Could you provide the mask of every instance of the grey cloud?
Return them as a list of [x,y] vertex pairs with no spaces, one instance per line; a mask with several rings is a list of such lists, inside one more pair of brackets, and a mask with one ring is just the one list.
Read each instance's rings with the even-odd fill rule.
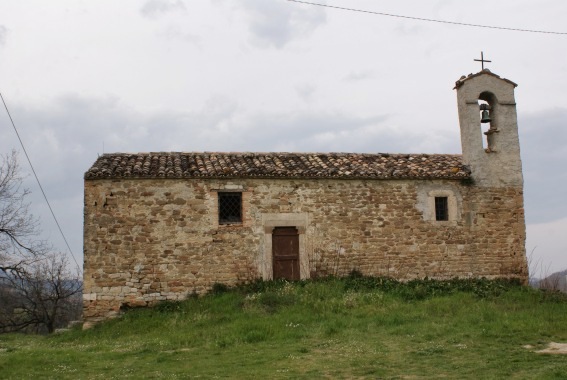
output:
[[539,223],[557,220],[567,215],[567,204],[564,200],[567,187],[567,172],[566,168],[567,162],[567,109],[560,108],[522,116],[519,118],[521,150],[525,185],[526,216],[530,223]]
[[0,26],[0,46],[1,46],[5,45],[8,32],[8,30],[5,26],[1,25]]
[[130,137],[127,141],[134,140],[140,133],[131,126],[138,126],[141,116],[121,105],[117,99],[84,98],[77,95],[67,95],[44,107],[31,107],[13,106],[11,111],[36,170],[55,199],[64,199],[74,196],[81,185],[82,174],[102,150],[103,143],[110,144],[123,134],[130,133],[134,138]]
[[296,4],[284,2],[275,2],[263,0],[241,0],[240,7],[245,10],[248,14],[250,21],[249,29],[252,34],[254,42],[261,47],[272,47],[281,48],[294,39],[298,38],[302,38],[310,34],[318,27],[326,23],[326,14],[323,8],[317,7],[307,7]]
[[68,175],[79,178],[96,157],[96,153],[103,153],[103,143],[107,152],[166,151],[170,150],[189,151],[277,151],[283,149],[297,151],[325,151],[438,153],[455,151],[459,143],[457,131],[453,134],[431,131],[416,132],[389,126],[389,115],[379,114],[369,117],[357,117],[334,112],[315,111],[277,114],[249,114],[231,99],[219,96],[209,99],[203,107],[190,112],[165,112],[146,115],[128,108],[117,99],[110,98],[100,99],[68,95],[60,98],[49,107],[41,109],[13,109],[20,124],[26,127],[25,139],[42,172],[48,172],[54,168],[59,168],[47,176],[50,186],[56,189],[56,195],[63,197],[71,196],[73,191]]
[[415,23],[409,23],[405,21],[399,21],[395,28],[396,33],[401,36],[408,37],[414,36],[422,34],[426,30],[426,26],[421,24]]
[[374,72],[367,70],[364,71],[353,71],[348,74],[344,79],[344,80],[349,81],[360,81],[372,78]]
[[146,17],[151,18],[156,18],[164,14],[169,12],[182,11],[186,10],[184,3],[180,0],[147,0],[144,4],[140,10],[141,14]]
[[312,97],[312,96],[316,90],[315,86],[311,84],[303,84],[301,85],[296,85],[295,89],[298,95],[305,101],[310,101]]
[[[327,152],[331,151],[340,152],[416,152],[412,148],[428,148],[418,150],[422,152],[443,152],[452,147],[449,139],[435,141],[438,136],[428,133],[410,132],[404,129],[388,127],[388,115],[377,115],[370,117],[359,117],[345,116],[338,112],[307,112],[309,113],[257,115],[253,115],[245,120],[236,120],[234,128],[216,134],[221,140],[230,145],[224,145],[222,149],[236,150],[257,151],[308,151]],[[239,133],[233,134],[233,130]],[[459,138],[455,133],[455,139]]]
[[183,31],[181,27],[170,25],[162,32],[158,34],[166,39],[177,40],[194,44],[200,45],[201,39],[199,36]]

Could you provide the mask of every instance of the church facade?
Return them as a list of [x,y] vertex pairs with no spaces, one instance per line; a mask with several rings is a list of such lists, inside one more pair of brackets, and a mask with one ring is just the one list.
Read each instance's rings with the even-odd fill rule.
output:
[[102,155],[85,174],[84,265],[84,319],[88,324],[116,316],[122,308],[151,305],[162,300],[180,300],[190,294],[207,292],[216,282],[231,285],[260,278],[267,280],[279,278],[294,280],[330,275],[345,275],[354,270],[367,275],[394,277],[398,279],[472,277],[527,279],[523,201],[523,183],[514,95],[515,84],[486,70],[458,79],[456,87],[463,155],[433,154],[270,153],[120,153]]

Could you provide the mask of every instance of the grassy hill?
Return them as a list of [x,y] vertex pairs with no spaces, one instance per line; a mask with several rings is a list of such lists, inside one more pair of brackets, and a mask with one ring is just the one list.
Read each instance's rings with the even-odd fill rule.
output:
[[218,285],[214,294],[177,303],[165,303],[153,309],[131,310],[122,317],[86,331],[78,329],[52,336],[0,335],[0,378],[13,379],[50,378],[57,379],[166,378],[392,378],[415,379],[430,378],[565,379],[567,375],[567,356],[544,355],[534,352],[552,342],[567,342],[567,303],[564,294],[545,292],[501,281],[471,280],[456,280],[445,282],[419,281],[403,284],[391,280],[352,276],[348,278],[294,283],[278,282],[260,282],[230,291]]

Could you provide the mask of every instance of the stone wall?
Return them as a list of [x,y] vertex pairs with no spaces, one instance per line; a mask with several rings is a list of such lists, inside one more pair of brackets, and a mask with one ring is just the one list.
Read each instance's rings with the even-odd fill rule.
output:
[[[467,277],[516,277],[527,281],[522,187],[496,188],[481,188],[457,181],[396,180],[264,179],[219,180],[215,179],[119,179],[85,180],[84,273],[84,318],[89,323],[115,316],[121,308],[151,305],[157,301],[184,299],[188,294],[206,292],[216,281],[231,285],[257,278],[271,279],[271,231],[274,226],[297,226],[300,234],[301,278],[342,274],[357,270],[367,275],[391,276],[399,279]],[[217,195],[219,191],[243,191],[243,224],[218,226]],[[449,198],[449,221],[436,221],[431,200],[440,194]]]

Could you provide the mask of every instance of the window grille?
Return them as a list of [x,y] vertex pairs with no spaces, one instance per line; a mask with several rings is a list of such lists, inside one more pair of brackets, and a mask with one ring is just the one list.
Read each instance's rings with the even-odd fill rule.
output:
[[242,223],[242,193],[238,192],[219,192],[218,195],[219,223],[220,224],[235,224]]
[[435,212],[436,220],[439,221],[448,221],[448,197],[435,197]]

